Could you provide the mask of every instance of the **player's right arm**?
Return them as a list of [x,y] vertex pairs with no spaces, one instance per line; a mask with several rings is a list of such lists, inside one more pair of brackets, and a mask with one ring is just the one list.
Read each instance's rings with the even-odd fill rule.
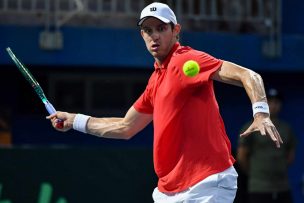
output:
[[[100,137],[108,138],[121,139],[129,139],[149,124],[152,120],[153,114],[146,114],[140,113],[132,106],[123,118],[116,117],[110,118],[104,118],[90,117],[87,123],[86,128],[86,132],[93,135]],[[73,124],[76,114],[65,112],[58,112],[46,118],[51,119],[52,124],[54,128],[60,131],[67,131],[73,128]],[[64,127],[61,129],[56,127],[56,119],[60,119],[64,121]]]

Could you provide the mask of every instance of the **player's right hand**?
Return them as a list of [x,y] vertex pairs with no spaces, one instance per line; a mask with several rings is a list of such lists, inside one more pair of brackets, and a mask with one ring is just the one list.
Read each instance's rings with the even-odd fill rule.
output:
[[[63,112],[57,111],[57,112],[46,117],[47,120],[48,118],[51,122],[53,127],[57,130],[63,132],[65,132],[73,128],[73,122],[76,115],[76,114],[69,113],[67,112]],[[58,119],[59,119],[63,122],[63,126],[59,126],[58,123]]]
[[283,141],[278,131],[271,120],[270,119],[269,114],[263,113],[258,113],[256,114],[255,114],[253,123],[251,124],[247,130],[240,135],[241,137],[245,137],[254,132],[261,132],[259,133],[263,136],[269,136],[276,145],[278,149],[279,147],[280,149],[280,144],[283,144]]

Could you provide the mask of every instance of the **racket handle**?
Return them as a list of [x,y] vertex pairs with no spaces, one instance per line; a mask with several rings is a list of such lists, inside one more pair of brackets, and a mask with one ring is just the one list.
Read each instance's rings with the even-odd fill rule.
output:
[[[52,104],[48,101],[47,101],[43,104],[45,104],[45,107],[49,114],[53,114],[57,112],[56,111]],[[56,127],[62,129],[63,127],[63,120],[59,119],[57,119],[56,123]]]

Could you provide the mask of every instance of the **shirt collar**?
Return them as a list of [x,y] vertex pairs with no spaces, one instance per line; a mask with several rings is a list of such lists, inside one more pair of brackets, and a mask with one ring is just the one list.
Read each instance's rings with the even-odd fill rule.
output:
[[177,49],[180,45],[179,41],[178,43],[177,41],[173,46],[171,50],[168,55],[167,55],[165,59],[161,65],[160,67],[155,61],[154,64],[155,70],[167,68],[167,66],[171,58],[171,57],[173,54]]

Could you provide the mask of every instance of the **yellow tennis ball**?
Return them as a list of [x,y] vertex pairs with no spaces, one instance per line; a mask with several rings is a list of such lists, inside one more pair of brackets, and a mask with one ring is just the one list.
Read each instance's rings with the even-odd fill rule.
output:
[[197,75],[199,73],[200,69],[199,65],[196,61],[192,60],[189,60],[185,62],[183,66],[183,72],[186,76],[193,77]]

